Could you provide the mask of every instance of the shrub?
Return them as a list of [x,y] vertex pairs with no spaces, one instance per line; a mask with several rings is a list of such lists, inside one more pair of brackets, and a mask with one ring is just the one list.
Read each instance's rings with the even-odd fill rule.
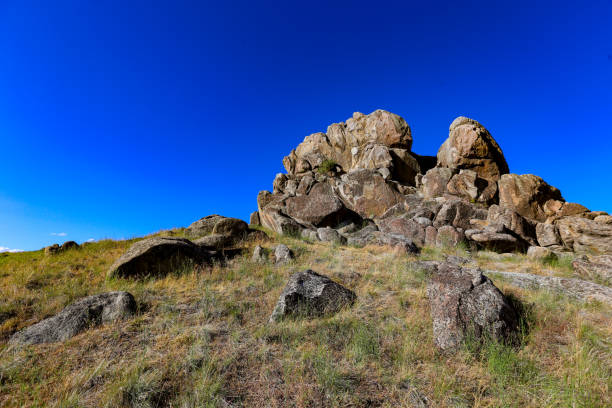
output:
[[334,160],[329,159],[325,159],[318,168],[318,172],[321,174],[324,174],[329,172],[333,170],[337,164]]

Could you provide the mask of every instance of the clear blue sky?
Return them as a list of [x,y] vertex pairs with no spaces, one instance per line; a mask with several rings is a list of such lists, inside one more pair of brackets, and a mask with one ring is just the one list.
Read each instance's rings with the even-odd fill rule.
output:
[[535,173],[560,189],[568,201],[578,201],[592,209],[612,212],[612,28],[611,1],[571,2],[360,2],[126,1],[0,1],[0,133],[2,138],[0,168],[0,247],[29,250],[70,239],[77,240],[130,237],[187,224],[212,212],[246,219],[256,208],[257,191],[270,188],[274,175],[282,170],[282,158],[307,135],[350,117],[354,111],[368,113],[380,107],[402,115],[412,127],[415,152],[434,155],[447,136],[449,123],[458,115],[473,117],[485,125],[501,145],[513,173]]

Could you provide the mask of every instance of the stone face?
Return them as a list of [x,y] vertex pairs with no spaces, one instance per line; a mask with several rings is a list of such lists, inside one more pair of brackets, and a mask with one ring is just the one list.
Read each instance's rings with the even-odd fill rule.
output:
[[421,180],[423,196],[427,199],[443,196],[446,191],[447,186],[453,174],[452,170],[448,168],[443,168],[437,167],[432,169],[431,169],[423,176]]
[[109,292],[84,298],[64,308],[59,314],[41,321],[27,328],[16,333],[8,341],[13,344],[20,344],[25,345],[65,341],[72,337],[89,328],[105,323],[113,322],[126,317],[132,316],[136,310],[136,303],[132,295],[126,292]]
[[602,255],[598,256],[592,256],[574,260],[572,263],[575,273],[576,272],[581,276],[592,280],[601,281],[608,285],[612,283],[612,255]]
[[477,121],[463,117],[457,117],[450,126],[448,138],[439,149],[437,157],[437,166],[442,167],[473,170],[482,178],[497,181],[501,175],[509,172],[508,166],[501,149],[488,131]]
[[511,209],[524,217],[542,222],[546,221],[548,217],[555,214],[556,206],[564,201],[559,190],[545,182],[542,178],[529,174],[518,175],[514,174],[507,174],[502,176],[498,183],[499,189],[499,206]]
[[248,229],[248,224],[244,221],[239,219],[233,218],[229,218],[223,217],[215,223],[212,232],[214,234],[228,235],[233,237],[236,239],[241,239],[245,238],[246,232]]
[[276,322],[287,316],[306,317],[318,317],[336,313],[342,309],[351,306],[354,302],[356,298],[355,293],[333,281],[327,277],[310,270],[294,273],[290,278],[280,297],[270,318],[270,322]]
[[575,216],[563,217],[556,221],[556,225],[558,228],[561,239],[565,247],[578,253],[612,254],[612,225],[598,222],[581,217]]
[[155,276],[163,276],[178,269],[189,263],[198,263],[208,260],[206,252],[201,249],[201,247],[186,239],[182,238],[160,237],[155,237],[135,242],[113,265],[109,271],[109,277],[132,277]]
[[346,244],[346,238],[339,234],[336,230],[329,227],[323,228],[317,228],[317,238],[321,241],[325,242],[329,242],[341,244]]
[[552,257],[556,258],[557,257],[549,248],[537,246],[531,246],[530,248],[529,246],[527,253],[528,257],[536,259],[550,258]]
[[535,222],[526,219],[518,213],[509,208],[503,207],[496,205],[489,206],[487,221],[491,224],[500,224],[504,226],[508,229],[513,232],[531,245],[536,245],[536,229]]
[[186,228],[186,233],[191,236],[200,237],[212,233],[215,225],[219,221],[225,217],[215,214],[204,217],[197,221],[196,221]]
[[331,187],[328,183],[318,183],[313,186],[308,195],[292,197],[286,200],[286,214],[297,221],[302,224],[316,226],[324,226],[335,225],[341,221],[342,211],[344,207],[341,201],[334,194]]
[[274,252],[275,262],[277,264],[285,264],[289,262],[294,259],[293,253],[287,246],[283,244],[278,244],[280,245],[277,245]]
[[382,176],[378,172],[371,170],[355,170],[343,176],[342,181],[338,187],[338,195],[342,199],[349,209],[355,212],[364,218],[372,218],[381,216],[389,209],[403,200],[403,196],[386,183]]
[[433,274],[427,289],[431,310],[431,315],[433,322],[434,341],[439,348],[445,351],[453,351],[460,345],[467,335],[471,335],[478,339],[485,337],[501,341],[511,341],[518,328],[518,314],[506,298],[487,277],[476,271],[449,264],[441,264]]
[[475,171],[469,170],[461,170],[459,173],[452,176],[446,187],[446,191],[452,195],[458,196],[470,202],[477,202],[487,204],[494,202],[497,197],[497,183],[491,180],[481,178]]
[[459,230],[452,226],[446,225],[438,228],[436,236],[436,247],[455,247],[461,243],[465,241],[465,236],[462,230],[460,228]]
[[471,228],[470,220],[475,219],[486,219],[488,215],[487,210],[478,207],[464,201],[455,199],[456,200],[450,200],[443,204],[433,222],[433,226],[437,228],[445,225],[449,225],[466,230]]
[[554,245],[560,245],[561,241],[557,227],[553,224],[538,223],[536,226],[536,231],[537,241],[540,246],[546,247]]
[[423,246],[425,242],[425,227],[419,223],[411,219],[389,217],[381,220],[376,221],[380,231],[385,233],[404,236],[412,241],[418,246]]
[[252,226],[260,226],[261,224],[258,211],[255,211],[250,214],[250,218],[249,225]]

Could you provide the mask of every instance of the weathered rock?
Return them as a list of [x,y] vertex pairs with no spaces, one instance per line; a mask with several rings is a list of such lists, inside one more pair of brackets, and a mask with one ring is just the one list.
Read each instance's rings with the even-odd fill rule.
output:
[[555,214],[558,204],[564,201],[563,197],[558,189],[548,184],[541,178],[534,175],[528,174],[519,175],[515,174],[504,174],[498,182],[499,190],[499,206],[509,208],[527,218],[543,222],[550,216]]
[[559,217],[578,215],[583,214],[590,211],[588,209],[582,205],[577,203],[573,203],[565,202],[560,210],[557,214]]
[[468,201],[489,204],[493,203],[497,198],[497,182],[479,177],[475,171],[469,170],[461,170],[458,174],[453,175],[446,187],[448,194],[458,196]]
[[14,334],[8,341],[12,344],[18,344],[25,345],[65,341],[87,329],[101,324],[113,322],[126,317],[132,316],[136,310],[136,303],[132,295],[126,292],[108,292],[83,298],[63,309],[59,314],[41,321]]
[[66,241],[61,247],[61,251],[66,251],[71,249],[75,249],[79,248],[79,244],[74,241]]
[[210,234],[212,235],[204,236],[192,242],[201,247],[206,247],[219,250],[232,245],[237,241],[233,237],[229,235],[215,234]]
[[574,260],[572,264],[574,271],[583,277],[593,280],[599,281],[608,284],[612,284],[612,255],[599,255],[601,256],[582,257],[584,258]]
[[468,239],[474,241],[480,248],[502,253],[513,252],[525,252],[530,244],[525,241],[502,225],[498,224],[494,224],[486,227],[482,230],[466,230],[465,234]]
[[578,253],[612,254],[612,225],[598,222],[581,217],[576,216],[559,218],[556,223],[560,234],[561,239],[565,247]]
[[561,244],[561,240],[557,228],[554,224],[538,223],[536,226],[537,243],[541,246],[546,247]]
[[425,242],[425,227],[411,219],[389,217],[375,221],[380,231],[388,234],[399,235],[403,236],[409,239],[418,246],[423,246]]
[[437,157],[437,166],[458,169],[467,169],[475,171],[481,178],[497,181],[501,175],[509,172],[508,166],[501,149],[488,131],[477,121],[463,117],[458,117],[450,125],[448,138],[439,149]]
[[369,243],[376,245],[389,246],[401,251],[402,252],[408,254],[418,254],[420,251],[419,247],[410,239],[402,235],[385,233],[380,231],[376,231],[369,235]]
[[605,224],[612,224],[612,216],[608,215],[599,215],[594,218],[595,223],[596,222],[597,222]]
[[293,253],[287,246],[283,244],[280,244],[275,247],[274,255],[275,257],[275,263],[281,265],[281,264],[285,264],[293,260],[294,258]]
[[442,264],[433,274],[427,289],[430,304],[435,344],[444,351],[454,351],[468,335],[477,339],[486,338],[501,341],[512,341],[517,330],[519,318],[518,313],[507,299],[488,278],[478,271],[466,269],[450,264]]
[[186,233],[190,236],[194,237],[198,237],[206,235],[212,233],[216,223],[225,217],[215,214],[201,218],[200,220],[196,221],[186,228]]
[[313,186],[308,194],[289,198],[286,201],[286,214],[298,222],[304,225],[319,226],[335,226],[343,219],[344,207],[342,203],[334,193],[331,187],[328,183],[318,183]]
[[507,280],[511,284],[518,287],[531,290],[550,290],[559,293],[584,301],[594,300],[612,305],[612,287],[600,285],[592,282],[579,279],[574,279],[514,272],[486,271],[485,273],[490,276],[499,276]]
[[359,230],[351,233],[346,234],[347,240],[347,244],[350,245],[360,247],[367,245],[373,241],[373,233],[378,231],[377,225],[373,224],[368,224]]
[[263,226],[267,227],[280,234],[291,235],[298,236],[304,228],[303,226],[287,216],[282,214],[276,205],[269,205],[259,210],[260,217]]
[[59,244],[53,244],[53,245],[45,247],[44,250],[45,255],[53,255],[59,253],[61,250],[61,248]]
[[319,240],[325,242],[329,242],[341,244],[345,244],[347,240],[341,235],[336,230],[329,227],[323,228],[317,228],[317,236]]
[[537,246],[531,246],[530,248],[529,246],[527,253],[528,257],[536,259],[553,258],[557,258],[556,254],[550,249],[545,247]]
[[255,211],[250,214],[250,218],[249,225],[252,226],[260,226],[261,224],[259,215],[258,211]]
[[433,226],[437,228],[445,225],[449,225],[466,230],[471,228],[470,220],[475,219],[487,219],[488,213],[486,209],[475,206],[462,200],[454,199],[443,204],[433,222]]
[[289,280],[280,297],[270,318],[270,322],[276,322],[287,316],[306,317],[318,317],[336,313],[342,309],[351,306],[354,302],[356,298],[355,293],[326,277],[311,270],[297,272],[290,276]]
[[461,243],[465,241],[465,236],[462,229],[458,229],[452,226],[446,225],[438,228],[436,238],[436,247],[456,247]]
[[531,245],[536,245],[536,229],[535,222],[528,220],[512,209],[496,205],[492,205],[488,211],[487,221],[491,224],[500,224],[504,226],[508,229],[513,232]]
[[425,228],[425,245],[428,246],[432,247],[437,245],[436,238],[437,240],[437,230],[434,226],[429,226]]
[[205,262],[209,260],[211,253],[204,250],[199,246],[188,240],[183,238],[163,237],[155,237],[135,242],[113,265],[109,271],[109,277],[131,277],[154,276],[162,276],[181,268],[188,264]]
[[282,193],[285,191],[285,187],[288,179],[286,175],[281,173],[278,173],[275,177],[273,183],[273,194],[277,194]]
[[382,176],[377,171],[371,170],[355,170],[342,176],[342,180],[338,187],[338,194],[349,209],[355,212],[364,218],[373,218],[381,216],[389,209],[404,200],[403,196],[386,183]]
[[265,262],[267,259],[267,251],[262,247],[258,245],[254,248],[254,250],[251,258],[253,262]]
[[442,196],[447,192],[447,186],[453,175],[453,171],[448,168],[443,168],[438,167],[430,169],[422,178],[421,181],[421,188],[424,198],[429,199]]
[[214,226],[212,232],[214,234],[228,235],[238,240],[246,238],[246,233],[248,229],[248,225],[245,221],[238,219],[234,218],[230,218],[222,217]]
[[319,239],[316,230],[306,229],[305,229],[301,231],[301,237],[311,241],[318,241]]

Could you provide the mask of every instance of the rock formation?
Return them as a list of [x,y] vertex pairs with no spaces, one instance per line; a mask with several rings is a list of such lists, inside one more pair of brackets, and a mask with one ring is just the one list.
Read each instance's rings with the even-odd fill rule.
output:
[[345,122],[330,125],[325,133],[315,133],[305,138],[283,161],[287,173],[275,176],[272,192],[262,190],[257,197],[258,211],[251,215],[252,225],[260,224],[281,234],[289,234],[315,240],[326,240],[353,245],[394,245],[413,253],[425,245],[458,245],[462,242],[472,248],[484,248],[499,251],[526,251],[531,246],[545,247],[552,251],[612,253],[612,217],[603,212],[592,212],[580,204],[565,202],[560,191],[537,176],[511,174],[501,148],[484,126],[472,119],[460,116],[451,123],[447,140],[441,146],[436,157],[419,155],[411,151],[413,141],[410,126],[401,117],[381,109],[366,115],[357,112]]

